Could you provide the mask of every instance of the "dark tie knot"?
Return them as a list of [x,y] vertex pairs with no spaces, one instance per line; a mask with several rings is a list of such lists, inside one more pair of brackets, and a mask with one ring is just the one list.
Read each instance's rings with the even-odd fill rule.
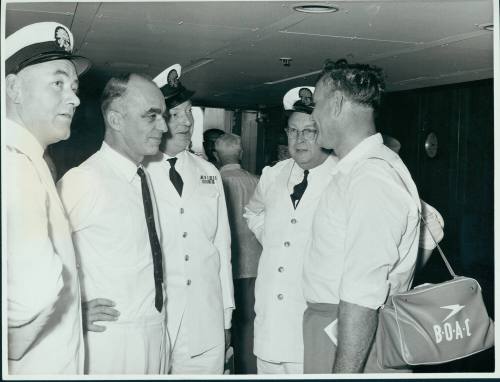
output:
[[138,167],[137,170],[137,174],[141,177],[139,178],[144,179],[145,177],[145,173],[143,169],[141,168],[143,167]]
[[169,163],[171,167],[175,167],[175,165],[177,161],[178,158],[174,157],[175,158],[171,158],[167,160]]
[[305,170],[304,173],[304,179],[307,179],[308,173],[309,175],[309,170]]

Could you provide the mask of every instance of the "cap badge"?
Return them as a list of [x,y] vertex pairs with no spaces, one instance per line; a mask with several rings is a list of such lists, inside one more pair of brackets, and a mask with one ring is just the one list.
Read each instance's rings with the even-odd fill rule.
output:
[[312,104],[313,103],[312,101],[313,95],[309,88],[301,88],[299,91],[299,96],[301,101],[303,105],[308,106]]
[[167,78],[167,82],[171,87],[176,88],[179,86],[179,77],[177,71],[174,69],[173,69],[168,73]]
[[58,26],[55,30],[55,41],[58,46],[58,47],[63,49],[67,52],[71,52],[72,49],[71,44],[70,36],[68,32],[64,27]]

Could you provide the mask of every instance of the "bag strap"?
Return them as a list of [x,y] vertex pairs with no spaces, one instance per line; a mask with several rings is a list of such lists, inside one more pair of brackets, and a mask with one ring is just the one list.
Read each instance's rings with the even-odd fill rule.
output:
[[434,237],[425,220],[422,215],[420,215],[420,219],[424,224],[427,229],[427,230],[435,244],[448,270],[453,278],[457,278],[458,277],[453,270],[447,259],[444,254],[444,253]]
[[[453,270],[444,253],[434,237],[427,223],[419,211],[420,221],[424,224],[431,237],[435,244],[449,272],[454,279],[458,277]],[[396,169],[390,162],[383,158],[379,157],[370,157],[367,159],[377,159],[382,160],[388,164],[395,172],[401,181],[408,194],[413,198],[412,195],[403,179],[399,173]],[[421,208],[417,209],[420,211]]]

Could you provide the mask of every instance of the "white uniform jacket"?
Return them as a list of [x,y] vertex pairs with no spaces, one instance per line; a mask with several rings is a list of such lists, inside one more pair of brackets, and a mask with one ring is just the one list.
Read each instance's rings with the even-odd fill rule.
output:
[[6,147],[3,180],[5,188],[6,226],[8,322],[9,340],[9,349],[24,348],[36,338],[33,344],[21,358],[9,359],[9,374],[83,374],[84,355],[81,316],[81,298],[74,250],[68,221],[48,167],[43,158],[43,149],[35,138],[23,127],[7,119],[5,126]]
[[177,154],[178,159],[175,167],[183,179],[183,190],[181,198],[169,179],[170,164],[166,160],[170,157],[162,153],[150,158],[146,165],[152,182],[158,209],[162,240],[162,245],[167,293],[167,325],[171,342],[174,346],[181,320],[186,320],[189,336],[189,351],[192,356],[200,354],[216,346],[224,343],[224,328],[230,328],[232,312],[234,305],[230,245],[230,233],[224,191],[219,172],[211,163],[186,151]]
[[256,316],[254,330],[254,353],[261,359],[272,362],[303,362],[302,318],[306,305],[301,286],[303,258],[311,243],[311,230],[314,213],[323,191],[331,178],[330,174],[337,161],[337,157],[329,156],[321,165],[310,170],[307,188],[295,210],[290,197],[294,185],[303,180],[303,170],[291,159],[283,160],[272,167],[265,167],[254,195],[246,208],[245,216],[251,229],[263,245],[263,252],[259,264],[255,292],[256,301],[255,306]]

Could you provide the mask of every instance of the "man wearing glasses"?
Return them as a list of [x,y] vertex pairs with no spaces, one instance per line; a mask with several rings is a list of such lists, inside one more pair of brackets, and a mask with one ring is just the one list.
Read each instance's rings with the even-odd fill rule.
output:
[[298,87],[288,91],[283,100],[285,111],[291,112],[286,130],[288,137],[288,146],[291,158],[264,169],[256,190],[245,210],[245,216],[249,226],[263,246],[263,252],[259,264],[255,290],[255,303],[254,352],[257,357],[258,374],[303,374],[303,364],[302,316],[306,306],[301,287],[303,257],[310,245],[312,219],[320,197],[330,179],[330,174],[337,161],[336,157],[316,144],[317,129],[311,115],[313,108],[312,99],[313,87]]

